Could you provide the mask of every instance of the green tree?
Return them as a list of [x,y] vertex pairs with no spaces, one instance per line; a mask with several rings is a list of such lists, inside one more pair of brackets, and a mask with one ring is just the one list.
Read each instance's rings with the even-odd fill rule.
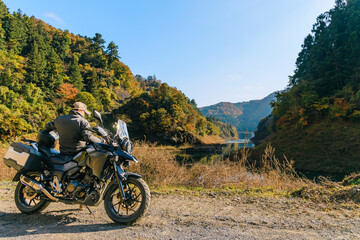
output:
[[86,82],[86,89],[88,92],[92,92],[96,98],[98,95],[98,91],[100,87],[100,80],[95,68],[93,68],[89,77],[87,77]]
[[98,104],[96,100],[92,94],[88,92],[79,92],[76,97],[76,100],[82,102],[86,104],[87,108],[89,111],[96,110],[100,110],[100,106]]
[[26,71],[27,71],[26,76],[26,81],[30,83],[34,83],[38,86],[41,87],[45,87],[45,80],[44,82],[45,77],[45,73],[46,63],[45,59],[43,55],[39,53],[38,48],[37,42],[33,42],[32,45],[31,51],[29,55],[29,59]]
[[101,34],[97,33],[96,33],[94,37],[91,39],[91,43],[89,47],[89,51],[91,59],[91,63],[93,67],[98,68],[106,68],[107,64],[106,65],[107,61],[105,54],[104,53],[104,48],[105,40],[103,39]]
[[1,19],[8,15],[9,14],[9,10],[3,2],[3,1],[0,0],[0,19]]
[[27,38],[26,33],[26,29],[23,23],[21,17],[23,16],[19,13],[14,13],[14,15],[7,15],[2,19],[3,23],[3,27],[5,31],[5,40],[7,44],[9,50],[16,54],[21,54],[24,46],[27,44],[26,40]]
[[[3,24],[1,18],[0,19],[0,50],[5,50],[6,45],[5,38],[5,31],[2,26]],[[1,7],[0,9],[1,11]]]
[[57,30],[53,36],[52,45],[53,48],[61,59],[64,61],[69,55],[71,39],[70,38],[69,33],[67,30],[64,32],[58,31]]
[[45,87],[53,91],[59,87],[63,82],[64,74],[63,66],[62,62],[60,58],[56,53],[55,50],[51,49],[50,54],[48,55],[46,63],[47,63],[46,70],[46,76]]
[[83,77],[82,77],[78,62],[79,60],[78,56],[75,54],[73,54],[73,60],[71,63],[69,71],[69,75],[71,83],[73,83],[76,88],[80,91],[82,90],[83,86]]
[[110,65],[115,61],[119,59],[120,58],[118,54],[119,54],[118,51],[118,46],[112,41],[108,44],[106,52],[109,64]]
[[99,97],[102,105],[103,105],[103,109],[106,111],[111,111],[114,107],[114,102],[112,100],[112,96],[111,91],[107,88],[100,88],[98,92]]
[[24,67],[24,58],[20,56],[8,53],[9,52],[0,50],[0,85],[6,86],[12,89],[16,90],[20,90],[22,85],[24,84],[24,76],[25,72]]

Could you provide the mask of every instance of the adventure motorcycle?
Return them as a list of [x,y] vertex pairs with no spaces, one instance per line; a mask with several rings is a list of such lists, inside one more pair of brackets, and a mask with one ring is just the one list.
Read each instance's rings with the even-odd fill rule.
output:
[[[131,155],[132,147],[125,122],[118,120],[116,134],[114,135],[108,130],[102,127],[91,128],[92,131],[103,137],[106,143],[94,143],[90,144],[75,156],[61,155],[59,151],[53,149],[56,139],[46,131],[40,132],[36,141],[22,139],[27,144],[17,143],[12,143],[4,157],[4,164],[19,171],[12,181],[19,181],[15,191],[15,204],[22,213],[31,214],[42,211],[52,202],[62,202],[68,204],[84,204],[90,212],[89,206],[98,206],[103,199],[107,215],[116,223],[125,224],[131,224],[138,220],[147,212],[151,201],[150,190],[139,174],[124,171],[125,167],[129,166],[131,161],[137,163],[137,159]],[[101,114],[93,110],[94,117],[100,121],[103,127]]]

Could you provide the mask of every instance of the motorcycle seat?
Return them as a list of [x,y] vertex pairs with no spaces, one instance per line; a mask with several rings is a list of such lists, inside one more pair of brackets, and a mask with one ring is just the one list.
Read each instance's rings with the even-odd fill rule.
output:
[[73,155],[68,155],[58,154],[60,155],[52,156],[50,157],[50,161],[54,164],[63,164],[67,163],[72,160],[73,160],[74,155],[73,157]]
[[39,151],[49,159],[52,157],[57,156],[61,153],[57,150],[50,148],[48,148],[41,146],[39,147]]

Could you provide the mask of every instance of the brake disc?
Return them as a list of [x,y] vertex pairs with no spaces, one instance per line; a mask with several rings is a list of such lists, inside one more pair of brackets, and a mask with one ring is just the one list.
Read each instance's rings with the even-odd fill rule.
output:
[[24,198],[30,200],[34,199],[37,195],[37,193],[28,187],[25,187],[23,190]]
[[[124,210],[124,211],[132,209],[133,210],[137,207],[139,203],[138,201],[134,201],[133,196],[134,198],[133,194],[129,194],[131,195],[126,197],[130,197],[130,199],[126,201],[124,201],[120,195],[118,197],[118,201],[121,202],[120,205],[120,209]],[[126,196],[128,194],[127,192]]]

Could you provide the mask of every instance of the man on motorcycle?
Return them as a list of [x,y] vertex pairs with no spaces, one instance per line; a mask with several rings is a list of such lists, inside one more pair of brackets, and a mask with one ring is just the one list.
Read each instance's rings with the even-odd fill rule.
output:
[[[125,121],[118,120],[115,135],[108,130],[100,127],[90,128],[90,124],[84,118],[85,114],[90,114],[84,103],[76,102],[71,112],[67,115],[57,117],[54,121],[47,124],[47,130],[39,132],[37,141],[23,139],[26,144],[13,142],[10,146],[4,156],[4,163],[18,171],[13,180],[19,181],[15,190],[14,198],[16,206],[21,212],[28,214],[38,213],[46,208],[52,202],[61,202],[69,204],[80,204],[80,206],[97,206],[103,200],[106,213],[114,222],[122,224],[132,224],[145,215],[150,205],[151,197],[150,190],[143,180],[141,175],[123,170],[133,162],[139,162],[131,153],[131,144]],[[56,130],[60,136],[60,148],[63,156],[53,149],[55,138],[47,131]],[[106,139],[106,144],[90,144],[94,142],[100,142],[99,138],[92,136],[91,132],[95,132]],[[94,117],[102,124],[101,114],[94,110]],[[79,151],[77,158],[73,160],[73,156]],[[91,143],[83,149],[86,141]]]
[[81,102],[75,102],[72,109],[68,115],[63,115],[58,117],[53,121],[46,124],[46,130],[50,132],[54,130],[59,134],[60,140],[59,139],[60,147],[60,153],[64,155],[74,155],[87,145],[85,144],[90,142],[97,143],[102,142],[100,139],[92,135],[89,122],[84,118],[86,114],[91,115],[85,104]]

